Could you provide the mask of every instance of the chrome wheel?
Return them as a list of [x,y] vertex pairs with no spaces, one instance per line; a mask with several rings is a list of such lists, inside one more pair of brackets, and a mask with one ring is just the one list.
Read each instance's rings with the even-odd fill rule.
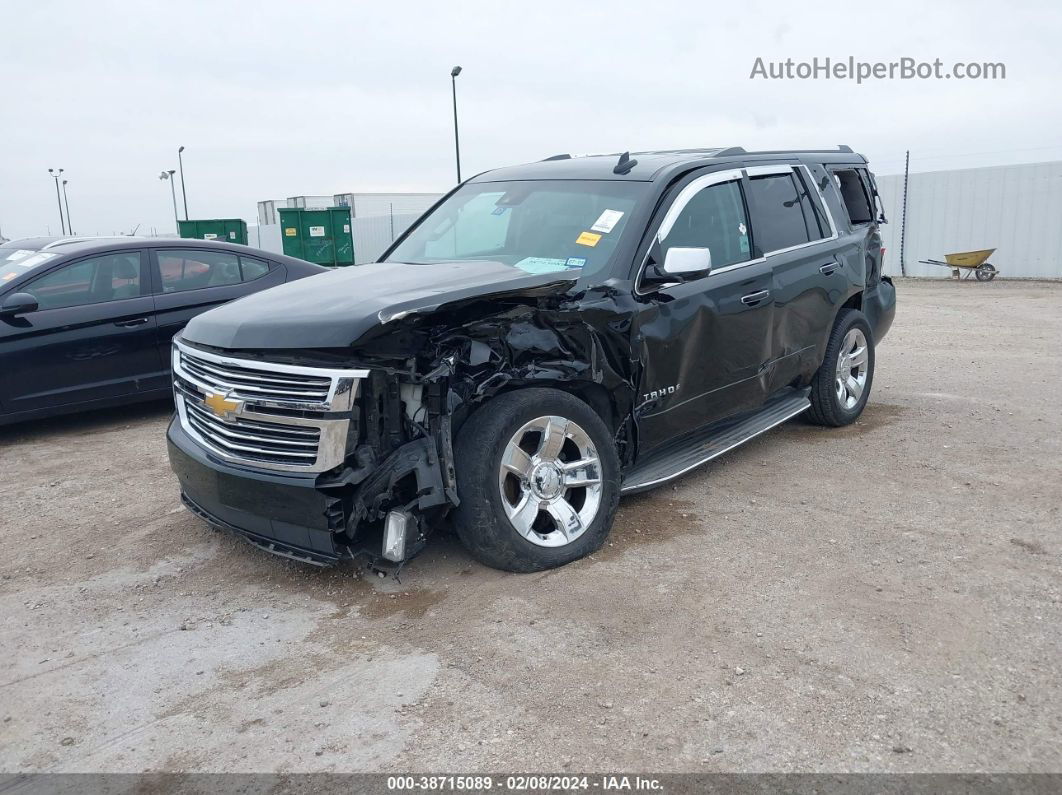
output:
[[836,372],[836,392],[838,401],[841,407],[847,410],[853,409],[859,402],[866,386],[868,374],[868,344],[865,334],[858,328],[852,328],[843,339],[838,357]]
[[510,522],[520,535],[534,544],[546,547],[559,547],[571,543],[583,534],[597,515],[602,495],[601,464],[596,450],[587,432],[574,422],[559,416],[543,416],[532,420],[517,430],[505,447],[500,464],[499,481],[503,507]]

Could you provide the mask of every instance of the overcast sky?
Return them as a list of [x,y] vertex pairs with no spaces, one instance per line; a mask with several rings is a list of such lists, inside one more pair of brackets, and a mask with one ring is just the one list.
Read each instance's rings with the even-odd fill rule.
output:
[[[823,147],[845,142],[867,155],[878,174],[902,172],[904,149],[912,150],[912,171],[1062,159],[1062,105],[1059,86],[1062,4],[1042,2],[685,2],[395,2],[135,2],[44,2],[7,4],[0,41],[0,230],[8,238],[58,232],[58,212],[48,167],[65,167],[73,226],[77,233],[174,231],[170,190],[159,171],[177,167],[177,147],[183,144],[190,217],[242,217],[253,223],[258,200],[353,191],[444,191],[455,181],[449,68],[463,65],[458,91],[463,174],[556,154],[725,145],[765,148]],[[900,59],[1003,62],[1006,80],[768,81],[748,78],[756,58],[808,60],[812,57],[877,61]]]

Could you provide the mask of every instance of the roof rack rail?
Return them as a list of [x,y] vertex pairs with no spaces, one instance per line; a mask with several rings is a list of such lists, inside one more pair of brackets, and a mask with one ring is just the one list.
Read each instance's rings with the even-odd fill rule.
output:
[[127,236],[119,235],[67,235],[51,241],[42,246],[40,250],[45,250],[62,246],[83,242],[104,241],[122,238]]
[[560,160],[571,159],[573,155],[566,153],[553,155],[545,158],[540,162],[556,161]]
[[745,154],[759,155],[774,154],[798,154],[809,153],[820,154],[841,153],[845,154],[854,153],[854,151],[849,145],[839,145],[833,149],[805,149],[783,150],[762,150],[748,151],[741,147],[732,147],[722,150],[714,156],[718,157]]

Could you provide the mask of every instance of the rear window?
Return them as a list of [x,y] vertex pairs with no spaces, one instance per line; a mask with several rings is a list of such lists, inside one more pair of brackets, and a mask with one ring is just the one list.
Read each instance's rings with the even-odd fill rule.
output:
[[843,200],[847,213],[852,224],[859,224],[870,223],[873,219],[873,214],[867,188],[857,169],[841,169],[833,172],[835,182]]

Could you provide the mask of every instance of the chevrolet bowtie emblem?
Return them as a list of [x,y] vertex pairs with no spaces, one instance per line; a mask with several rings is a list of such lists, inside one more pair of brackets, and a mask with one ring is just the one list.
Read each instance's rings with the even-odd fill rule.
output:
[[225,395],[213,393],[208,393],[204,400],[205,404],[215,416],[223,420],[228,421],[234,418],[241,405],[240,401],[230,399]]

